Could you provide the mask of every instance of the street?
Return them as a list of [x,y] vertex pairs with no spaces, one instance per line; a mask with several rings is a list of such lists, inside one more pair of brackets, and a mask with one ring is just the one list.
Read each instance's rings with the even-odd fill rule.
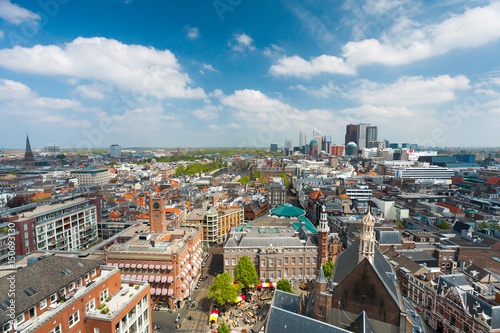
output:
[[[209,287],[215,278],[215,274],[219,273],[223,270],[222,245],[212,247],[208,249],[209,256],[205,266],[202,270],[203,275],[209,278],[202,282],[199,289],[193,289],[191,299],[196,301],[196,307],[187,309],[186,306],[179,310],[171,313],[167,310],[152,311],[153,332],[171,332],[175,331],[180,332],[194,332],[205,333],[210,332],[208,325],[209,314],[212,307],[212,301],[206,297],[206,293]],[[175,320],[178,314],[180,314],[180,321],[181,327],[177,330]],[[155,325],[161,328],[154,330]],[[187,319],[190,315],[192,320]]]

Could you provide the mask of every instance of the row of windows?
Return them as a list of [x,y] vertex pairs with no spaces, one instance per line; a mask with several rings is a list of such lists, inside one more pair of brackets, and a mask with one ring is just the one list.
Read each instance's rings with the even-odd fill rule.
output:
[[[282,259],[281,258],[275,259],[270,257],[267,261],[265,258],[261,259],[261,267],[274,267],[275,263],[277,267],[281,267],[283,262],[287,266],[289,262],[293,265],[297,264],[302,265],[304,262],[304,257],[298,257],[298,260],[296,260],[296,257],[286,257]],[[236,266],[236,258],[225,258],[225,266],[229,266],[231,262],[231,266]],[[315,264],[317,259],[314,255],[314,257],[305,257],[305,261],[306,265]],[[254,264],[258,265],[257,258],[254,260]]]

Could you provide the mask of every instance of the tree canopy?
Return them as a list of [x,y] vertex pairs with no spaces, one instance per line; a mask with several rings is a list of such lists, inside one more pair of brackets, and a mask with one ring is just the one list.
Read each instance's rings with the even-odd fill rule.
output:
[[244,177],[238,180],[241,184],[245,185],[249,183],[250,182],[250,178],[247,176]]
[[242,287],[246,288],[250,286],[258,284],[259,278],[255,267],[247,255],[243,255],[239,260],[234,270],[234,275],[235,279]]
[[276,288],[285,292],[292,293],[293,293],[291,286],[288,280],[284,279],[282,279],[278,281]]
[[328,261],[322,266],[323,268],[324,274],[326,278],[330,278],[333,270],[334,264],[332,261]]
[[224,305],[228,302],[232,302],[238,297],[241,287],[237,284],[233,284],[234,279],[229,273],[225,272],[225,273],[218,274],[211,286],[208,288],[207,295],[208,298],[212,298],[214,301],[220,305]]
[[442,221],[438,226],[439,229],[445,230],[449,230],[450,228],[448,223],[444,221]]
[[288,179],[285,173],[283,173],[278,176],[281,177],[284,181],[287,189],[289,188],[289,184]]
[[217,329],[217,333],[230,333],[230,328],[226,325],[224,321],[223,321],[218,330]]

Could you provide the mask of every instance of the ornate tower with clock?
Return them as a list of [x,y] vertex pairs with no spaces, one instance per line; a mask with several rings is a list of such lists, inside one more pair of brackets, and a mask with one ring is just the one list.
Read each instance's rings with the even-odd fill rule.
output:
[[329,229],[326,210],[323,204],[322,209],[320,215],[320,219],[318,229],[318,250],[317,269],[319,270],[323,264],[325,264],[328,260],[329,255],[328,252],[329,248],[328,239],[330,229]]
[[150,229],[151,233],[161,233],[166,232],[167,225],[166,224],[166,220],[165,209],[166,199],[160,195],[155,195],[157,196],[152,195],[149,200],[150,218]]

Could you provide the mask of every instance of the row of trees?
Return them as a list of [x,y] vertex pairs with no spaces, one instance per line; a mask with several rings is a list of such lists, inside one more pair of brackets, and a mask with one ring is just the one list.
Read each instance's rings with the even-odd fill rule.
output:
[[176,177],[183,175],[194,175],[198,173],[201,173],[210,172],[223,167],[223,163],[219,161],[214,161],[216,162],[205,163],[207,164],[201,163],[196,163],[190,164],[186,166],[182,165],[178,166],[174,175]]
[[[234,277],[227,272],[219,274],[207,291],[207,296],[212,299],[217,303],[222,306],[228,303],[232,303],[238,296],[241,290],[257,285],[260,281],[255,267],[247,255],[241,257],[234,269]],[[282,278],[277,284],[276,288],[286,292],[293,293],[291,286],[288,280]],[[323,265],[323,270],[326,278],[330,278],[333,270],[334,264],[331,260]],[[238,283],[234,283],[235,279]]]

